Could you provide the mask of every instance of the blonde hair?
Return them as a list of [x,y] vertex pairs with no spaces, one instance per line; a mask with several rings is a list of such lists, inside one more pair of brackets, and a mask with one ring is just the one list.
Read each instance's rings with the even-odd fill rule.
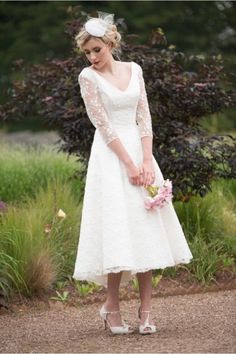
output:
[[83,46],[92,38],[100,39],[102,41],[106,44],[111,43],[111,52],[118,55],[119,53],[120,43],[121,39],[121,35],[117,30],[117,29],[116,25],[112,24],[108,24],[107,29],[103,37],[97,37],[90,34],[86,31],[84,25],[79,32],[75,37],[76,44],[79,48],[79,49],[83,51]]

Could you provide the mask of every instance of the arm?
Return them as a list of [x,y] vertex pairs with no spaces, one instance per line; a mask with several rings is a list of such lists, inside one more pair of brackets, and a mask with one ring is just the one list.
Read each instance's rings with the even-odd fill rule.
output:
[[152,161],[152,151],[153,141],[152,137],[148,136],[145,136],[141,138],[142,143],[143,155],[143,161]]
[[128,173],[131,183],[137,184],[139,170],[134,164],[130,156],[119,138],[110,121],[109,120],[101,99],[100,94],[96,85],[91,79],[83,75],[79,75],[79,82],[81,91],[81,95],[85,104],[86,110],[89,118],[92,123],[99,131],[105,142],[109,148],[111,148],[118,157],[124,164],[127,169]]
[[152,161],[153,136],[152,127],[152,123],[150,111],[146,92],[144,79],[143,76],[143,72],[141,67],[139,67],[138,78],[139,76],[140,91],[140,95],[137,107],[136,117],[139,128],[142,145],[143,155],[143,162],[140,168],[140,172],[143,177],[141,180],[145,186],[152,184],[154,182],[155,174]]
[[101,98],[96,85],[91,79],[86,76],[79,74],[79,81],[81,93],[86,109],[89,118],[92,123],[96,129],[98,129],[106,144],[108,144],[112,141],[119,138],[117,134],[113,128],[111,123],[110,123],[105,110],[102,103]]

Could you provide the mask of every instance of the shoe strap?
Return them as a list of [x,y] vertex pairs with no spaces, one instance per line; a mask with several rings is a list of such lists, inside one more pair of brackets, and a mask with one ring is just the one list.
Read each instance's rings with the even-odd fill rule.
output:
[[143,326],[145,327],[143,328],[150,327],[152,328],[154,325],[150,325],[149,322],[150,311],[151,313],[150,309],[149,311],[147,310],[140,310],[140,307],[139,310],[140,314],[141,312],[148,313],[148,315],[145,321]]
[[[144,326],[146,327],[150,326],[149,323],[149,313],[145,321]],[[151,312],[149,311],[143,311],[146,312]]]
[[120,310],[116,311],[105,311],[102,313],[109,314],[116,313],[120,313]]

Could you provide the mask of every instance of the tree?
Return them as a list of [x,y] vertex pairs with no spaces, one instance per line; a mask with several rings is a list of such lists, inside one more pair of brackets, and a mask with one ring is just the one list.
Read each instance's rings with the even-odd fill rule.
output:
[[[126,36],[126,43],[122,43],[122,56],[125,60],[138,62],[143,69],[153,122],[154,140],[154,153],[165,177],[173,180],[175,199],[187,200],[193,195],[199,194],[203,196],[209,191],[212,179],[219,177],[234,178],[236,173],[235,139],[231,136],[207,136],[200,127],[200,122],[202,117],[222,110],[235,104],[235,92],[224,87],[227,79],[222,60],[220,56],[203,57],[199,56],[188,56],[181,52],[175,51],[175,46],[164,47],[165,37],[161,29],[152,32],[150,45],[136,45],[130,43],[132,36]],[[83,54],[76,49],[70,58],[63,60],[47,60],[43,65],[35,65],[25,71],[25,80],[15,81],[9,101],[1,107],[0,116],[1,120],[20,119],[34,112],[39,114],[46,123],[59,128],[62,140],[62,150],[76,154],[87,163],[94,129],[87,117],[80,94],[77,79],[79,73],[85,65]],[[81,17],[68,23],[67,32],[73,39],[80,25]],[[15,65],[23,66],[21,61]]]

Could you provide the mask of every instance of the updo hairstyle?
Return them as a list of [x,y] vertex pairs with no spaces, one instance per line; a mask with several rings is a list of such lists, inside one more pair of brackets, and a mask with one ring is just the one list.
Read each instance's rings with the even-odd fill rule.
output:
[[108,24],[105,34],[101,37],[97,37],[90,34],[86,31],[84,25],[79,32],[75,37],[76,44],[82,52],[83,51],[83,47],[91,38],[95,38],[99,39],[105,43],[106,44],[111,43],[111,52],[114,54],[118,54],[120,46],[121,36],[117,29],[116,25],[112,24]]

